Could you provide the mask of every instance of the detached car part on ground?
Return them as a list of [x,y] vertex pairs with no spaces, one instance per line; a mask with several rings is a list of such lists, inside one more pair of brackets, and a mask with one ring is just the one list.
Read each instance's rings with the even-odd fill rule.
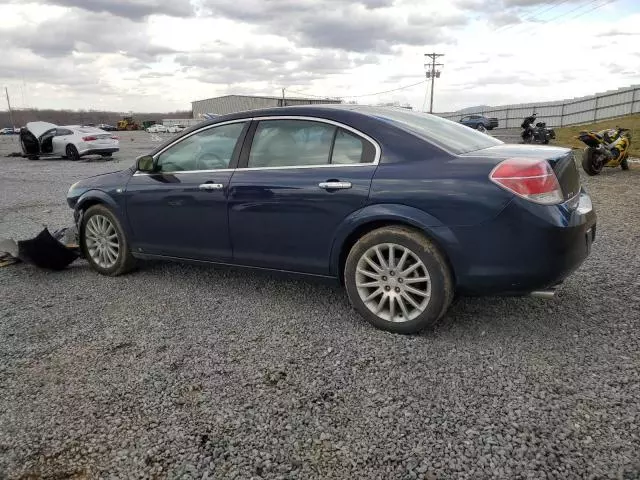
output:
[[597,132],[589,131],[582,131],[576,138],[587,145],[584,151],[582,163],[583,168],[587,174],[592,176],[597,175],[602,171],[604,167],[614,168],[621,167],[623,171],[629,169],[628,161],[631,142],[631,133],[629,129],[617,127],[614,129],[608,129]]
[[77,231],[76,227],[58,229],[51,234],[47,228],[43,230],[34,238],[16,242],[11,239],[0,239],[0,268],[21,261],[49,270],[62,270],[79,257],[80,251],[77,244]]
[[572,151],[564,148],[506,144],[494,138],[439,117],[391,108],[355,106],[303,106],[251,111],[224,116],[195,126],[138,160],[132,168],[79,181],[68,191],[68,201],[79,221],[79,243],[92,268],[104,275],[116,276],[131,270],[139,259],[167,259],[226,264],[334,278],[343,282],[352,305],[373,325],[392,332],[412,333],[434,324],[446,313],[454,295],[553,295],[553,289],[587,258],[596,233],[596,216],[589,196],[581,186]]
[[76,161],[86,155],[100,155],[104,157],[110,157],[114,153],[119,151],[119,142],[118,137],[95,127],[79,126],[59,126],[46,122],[31,122],[21,129],[20,139],[23,155],[29,159],[36,160],[42,157],[61,157]]

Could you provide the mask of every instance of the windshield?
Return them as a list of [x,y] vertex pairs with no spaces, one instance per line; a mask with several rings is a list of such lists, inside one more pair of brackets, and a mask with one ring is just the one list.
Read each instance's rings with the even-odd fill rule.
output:
[[416,134],[442,148],[456,154],[461,154],[490,147],[505,143],[486,134],[477,131],[464,125],[429,114],[410,111],[404,109],[386,108],[371,109],[368,113],[384,120],[389,121],[406,130]]

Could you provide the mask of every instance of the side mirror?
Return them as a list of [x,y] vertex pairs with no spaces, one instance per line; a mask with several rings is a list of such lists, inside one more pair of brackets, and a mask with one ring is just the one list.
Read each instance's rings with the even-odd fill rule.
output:
[[148,173],[152,173],[155,169],[155,163],[154,158],[150,155],[143,155],[137,159],[136,163],[136,167],[138,171]]

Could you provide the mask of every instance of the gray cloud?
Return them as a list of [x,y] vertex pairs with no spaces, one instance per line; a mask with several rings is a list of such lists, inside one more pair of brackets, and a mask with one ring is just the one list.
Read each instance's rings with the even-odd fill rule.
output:
[[[116,53],[120,52],[129,57],[152,62],[157,56],[176,53],[173,49],[150,44],[149,39],[144,30],[140,29],[139,25],[128,19],[116,18],[108,14],[98,14],[79,11],[74,10],[67,15],[64,22],[57,20],[47,20],[36,26],[28,26],[13,30],[0,30],[0,45],[25,48],[45,58],[69,56],[73,53]],[[75,28],[68,28],[71,24]]]
[[328,48],[354,52],[373,52],[387,54],[392,52],[394,46],[403,45],[421,46],[427,44],[450,43],[454,40],[444,31],[442,27],[462,25],[465,20],[460,16],[443,17],[419,15],[408,15],[404,18],[398,18],[393,15],[394,11],[386,8],[393,4],[389,1],[378,0],[372,1],[318,0],[242,0],[204,0],[202,14],[220,17],[255,25],[261,33],[277,33],[291,40],[301,47]]
[[68,7],[72,7],[95,13],[108,13],[118,17],[130,19],[136,21],[140,21],[149,16],[154,15],[164,15],[178,17],[189,17],[194,15],[194,10],[189,0],[8,0],[12,3],[38,3]]
[[279,85],[305,85],[314,80],[324,78],[328,75],[339,74],[351,68],[377,62],[377,56],[348,54],[342,51],[325,51],[307,53],[286,47],[266,46],[238,46],[222,44],[214,51],[206,53],[193,53],[176,55],[175,60],[190,77],[206,83],[229,83],[270,82]]
[[613,29],[611,29],[611,30],[597,34],[597,37],[608,37],[627,36],[639,36],[640,32],[633,32],[617,31]]

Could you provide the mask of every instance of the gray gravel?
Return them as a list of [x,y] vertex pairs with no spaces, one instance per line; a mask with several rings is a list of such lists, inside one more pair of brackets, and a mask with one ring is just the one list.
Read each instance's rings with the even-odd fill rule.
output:
[[[461,299],[437,330],[408,338],[374,330],[350,309],[344,292],[335,285],[230,269],[151,263],[136,273],[115,279],[97,276],[81,261],[61,273],[47,273],[22,264],[0,269],[3,307],[0,311],[0,478],[151,478],[324,479],[341,478],[418,479],[509,479],[640,479],[640,166],[634,165],[630,171],[606,170],[600,177],[585,179],[599,213],[598,239],[588,262],[565,283],[557,300],[517,299]],[[46,223],[54,228],[67,225],[72,217],[63,199],[69,184],[85,176],[131,165],[133,157],[151,146],[148,135],[137,133],[124,140],[119,162],[29,161],[1,156],[11,149],[10,139],[0,138],[0,236],[29,237]]]

